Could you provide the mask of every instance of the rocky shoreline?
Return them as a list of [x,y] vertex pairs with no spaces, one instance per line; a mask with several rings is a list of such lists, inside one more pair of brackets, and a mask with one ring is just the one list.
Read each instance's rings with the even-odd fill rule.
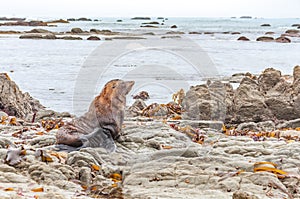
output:
[[[86,148],[69,153],[55,151],[56,133],[61,126],[76,117],[68,113],[59,113],[46,109],[29,95],[22,93],[14,82],[5,74],[0,74],[0,80],[3,86],[0,101],[0,160],[0,194],[2,198],[162,198],[232,198],[236,199],[277,198],[300,198],[300,128],[299,94],[300,66],[295,66],[293,76],[282,75],[277,69],[267,69],[257,77],[249,73],[231,76],[228,82],[220,81],[209,81],[205,84],[191,87],[186,93],[182,90],[173,95],[173,102],[166,104],[152,104],[147,106],[144,101],[150,96],[144,93],[135,96],[136,102],[127,109],[122,135],[116,142],[117,150],[109,154],[101,148]],[[239,88],[233,89],[229,82],[239,82]]]
[[[155,32],[160,29],[168,29],[172,30],[164,33],[159,33],[159,35],[163,35],[162,39],[168,38],[179,39],[181,35],[185,34],[194,35],[210,35],[212,36],[216,34],[227,35],[237,35],[236,41],[250,41],[252,40],[245,36],[238,36],[244,34],[243,32],[231,31],[216,32],[200,31],[190,31],[186,32],[180,31],[173,31],[181,28],[174,24],[168,24],[168,18],[160,17],[154,20],[149,17],[135,17],[130,20],[141,21],[137,28],[141,28],[145,30],[149,30],[153,31],[142,34],[135,34],[123,32],[116,32],[109,30],[99,30],[93,28],[89,30],[83,30],[77,27],[71,28],[71,31],[59,32],[52,32],[41,28],[50,27],[57,27],[58,24],[70,24],[74,22],[81,22],[92,23],[102,21],[98,19],[82,18],[77,18],[61,19],[49,21],[29,21],[24,18],[11,18],[1,17],[2,21],[7,21],[0,23],[0,26],[8,26],[15,27],[19,26],[32,27],[37,27],[29,31],[1,30],[0,34],[5,35],[20,35],[19,39],[48,39],[53,40],[57,39],[74,40],[81,40],[85,38],[82,36],[91,36],[92,38],[87,40],[94,40],[108,39],[106,40],[115,39],[139,39],[135,36],[156,35]],[[294,42],[295,38],[300,38],[300,24],[292,24],[290,28],[287,29],[278,36],[276,37],[272,36],[276,33],[271,31],[265,32],[264,36],[259,36],[252,41],[266,42],[287,43]],[[272,24],[261,24],[260,27],[272,27]],[[115,35],[119,35],[123,37],[112,38],[107,36],[113,36]],[[117,20],[116,23],[122,23],[122,20]],[[102,38],[96,35],[106,36]],[[175,36],[165,36],[170,34]]]

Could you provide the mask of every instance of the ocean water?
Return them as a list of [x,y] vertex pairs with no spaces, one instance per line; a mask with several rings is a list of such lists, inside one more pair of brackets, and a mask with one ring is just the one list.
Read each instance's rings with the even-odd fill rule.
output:
[[[283,74],[292,74],[293,67],[300,64],[300,38],[293,37],[290,44],[256,42],[255,39],[268,31],[276,32],[272,37],[277,37],[289,29],[295,29],[292,24],[300,23],[300,19],[260,19],[216,18],[170,18],[165,21],[154,19],[150,20],[165,23],[158,28],[140,28],[142,21],[131,20],[127,18],[102,18],[99,22],[72,22],[68,24],[60,24],[56,27],[40,27],[51,31],[60,32],[68,31],[74,27],[79,27],[84,30],[97,29],[106,29],[144,36],[148,39],[141,41],[126,41],[122,40],[104,41],[97,41],[33,40],[24,40],[18,39],[18,35],[0,35],[0,72],[7,72],[23,91],[28,92],[48,108],[58,111],[66,111],[77,114],[83,113],[87,108],[90,101],[101,89],[108,79],[118,78],[135,80],[136,84],[128,98],[128,104],[133,102],[130,96],[137,93],[141,90],[148,90],[151,98],[148,103],[154,102],[166,103],[171,100],[171,94],[181,88],[187,89],[192,85],[203,83],[207,78],[219,76],[229,76],[235,73],[248,72],[258,74],[266,68],[271,67],[281,70]],[[169,31],[183,31],[187,33],[191,31],[214,32],[214,34],[191,35],[187,34],[181,35],[182,39],[161,39],[160,37]],[[11,27],[0,26],[0,30],[11,30],[28,31],[34,27]],[[239,36],[246,36],[252,41],[246,42],[236,41]],[[240,32],[240,35],[225,34],[222,32]],[[154,32],[157,36],[142,35],[147,32]],[[270,23],[272,27],[261,27],[260,24]],[[178,29],[170,29],[170,25],[177,25]],[[122,19],[124,22],[116,22],[117,19]]]

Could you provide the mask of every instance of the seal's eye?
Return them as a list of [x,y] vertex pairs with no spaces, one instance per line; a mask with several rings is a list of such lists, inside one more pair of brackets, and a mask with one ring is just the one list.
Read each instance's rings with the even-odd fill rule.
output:
[[115,88],[116,86],[117,85],[113,85],[112,88]]

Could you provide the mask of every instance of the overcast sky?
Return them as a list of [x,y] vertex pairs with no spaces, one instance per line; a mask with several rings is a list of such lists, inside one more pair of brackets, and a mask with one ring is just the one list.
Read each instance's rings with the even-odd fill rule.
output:
[[1,2],[0,11],[0,16],[22,16],[26,17],[31,16],[35,17],[39,16],[44,17],[100,17],[123,17],[144,16],[183,17],[227,17],[248,15],[258,17],[289,18],[300,18],[300,0],[176,0],[105,0],[52,0],[48,1],[36,0],[6,0]]

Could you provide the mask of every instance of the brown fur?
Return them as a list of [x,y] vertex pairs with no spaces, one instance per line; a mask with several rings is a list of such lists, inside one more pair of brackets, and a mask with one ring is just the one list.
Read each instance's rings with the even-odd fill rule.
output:
[[[104,87],[102,91],[92,102],[87,113],[80,117],[67,124],[58,131],[56,136],[57,140],[57,144],[62,144],[71,146],[75,147],[79,147],[83,145],[82,136],[85,135],[90,136],[88,137],[94,136],[93,139],[97,141],[98,137],[97,139],[94,135],[96,133],[109,132],[113,139],[117,139],[120,135],[122,125],[124,118],[124,111],[126,104],[126,96],[132,88],[134,81],[125,81],[116,79],[108,82]],[[87,143],[83,144],[91,147],[91,144]],[[95,144],[92,145],[96,148]],[[95,129],[99,129],[96,131],[95,133]],[[101,144],[99,142],[99,147]]]

